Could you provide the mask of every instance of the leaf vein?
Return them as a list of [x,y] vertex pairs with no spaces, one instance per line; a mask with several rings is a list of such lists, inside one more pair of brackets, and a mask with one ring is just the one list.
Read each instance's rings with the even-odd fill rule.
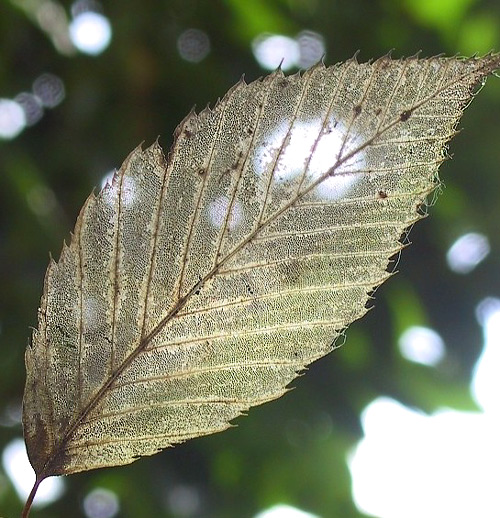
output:
[[289,361],[273,359],[267,361],[253,361],[245,360],[245,362],[237,363],[218,364],[200,368],[191,368],[185,371],[165,374],[157,376],[152,376],[145,378],[140,378],[120,383],[113,386],[111,390],[115,391],[124,387],[147,383],[155,381],[160,381],[178,379],[200,374],[220,372],[239,369],[244,370],[254,368],[267,368],[279,366],[284,366],[289,367],[296,366],[299,370],[305,361]]

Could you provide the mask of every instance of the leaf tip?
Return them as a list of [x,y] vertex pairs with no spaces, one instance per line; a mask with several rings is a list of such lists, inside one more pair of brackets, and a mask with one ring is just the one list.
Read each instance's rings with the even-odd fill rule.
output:
[[351,58],[350,58],[345,62],[348,63],[359,64],[359,60],[358,58],[360,54],[360,49],[357,49]]

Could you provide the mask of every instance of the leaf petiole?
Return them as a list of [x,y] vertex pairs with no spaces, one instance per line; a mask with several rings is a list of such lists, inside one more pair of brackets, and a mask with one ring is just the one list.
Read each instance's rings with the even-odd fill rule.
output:
[[43,479],[39,479],[37,478],[29,495],[27,499],[21,515],[21,518],[28,518],[33,501],[39,486]]

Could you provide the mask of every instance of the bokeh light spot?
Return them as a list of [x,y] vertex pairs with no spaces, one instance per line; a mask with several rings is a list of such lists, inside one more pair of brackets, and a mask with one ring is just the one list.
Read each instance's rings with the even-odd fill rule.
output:
[[9,427],[17,426],[21,424],[22,420],[22,404],[20,400],[13,400],[7,403],[0,414],[0,426]]
[[187,485],[180,484],[172,487],[167,494],[166,503],[169,510],[172,514],[180,518],[183,517],[190,517],[195,516],[201,511],[201,501],[199,492],[195,487]]
[[87,11],[77,15],[69,25],[70,37],[73,43],[77,49],[86,54],[93,55],[97,55],[103,52],[108,46],[111,40],[112,32],[111,26],[109,20],[103,15],[99,13]]
[[210,51],[210,41],[208,35],[204,32],[200,30],[191,28],[186,30],[178,37],[177,44],[178,51],[181,57],[185,60],[194,63],[199,63],[207,56]]
[[25,121],[26,126],[31,126],[37,123],[43,116],[44,111],[41,103],[39,99],[34,95],[30,93],[26,92],[22,92],[15,97],[14,101],[20,105],[24,111]]
[[478,233],[468,233],[457,239],[449,249],[446,255],[447,262],[450,269],[456,273],[463,274],[469,273],[486,258],[490,251],[490,245],[487,237]]
[[298,64],[299,68],[305,69],[310,67],[319,62],[324,56],[326,51],[325,48],[324,38],[318,33],[311,31],[303,31],[297,35],[296,40],[298,44],[299,52],[299,57]]
[[294,507],[287,505],[280,504],[272,507],[256,515],[255,518],[318,518],[317,516]]
[[481,326],[487,326],[490,321],[490,318],[500,311],[500,299],[495,297],[485,297],[476,307],[475,313],[478,321]]
[[86,495],[83,502],[83,507],[85,514],[88,518],[112,518],[117,515],[120,509],[119,501],[117,495],[113,492],[107,489],[101,488],[96,488]]
[[[20,438],[16,438],[9,443],[3,450],[2,459],[3,468],[13,484],[21,500],[25,501],[29,494],[35,481],[35,474],[29,462],[24,441]],[[34,502],[32,507],[42,507],[59,499],[64,491],[64,482],[62,477],[50,477],[41,482]]]
[[12,139],[19,135],[26,125],[26,116],[23,107],[18,102],[8,99],[0,99],[0,139]]
[[280,66],[284,70],[288,70],[294,67],[305,69],[319,62],[326,53],[324,39],[320,34],[313,31],[306,30],[301,32],[294,38],[277,34],[262,33],[255,38],[252,43],[252,47],[255,58],[262,68],[269,70],[273,70]]
[[43,106],[47,108],[53,108],[61,103],[65,96],[65,89],[62,80],[58,77],[52,74],[44,73],[35,80],[33,84],[33,92]]
[[300,57],[300,52],[299,45],[297,41],[289,37],[281,35],[274,35],[265,33],[258,36],[253,40],[252,45],[254,56],[262,68],[269,70],[274,70],[281,64],[282,70],[288,70],[298,65]]
[[57,200],[53,191],[45,185],[37,184],[30,188],[26,194],[26,201],[33,213],[40,217],[45,217],[57,209]]
[[411,361],[430,366],[435,366],[442,360],[445,354],[445,346],[443,341],[439,334],[433,330],[425,327],[417,326],[412,326],[403,332],[399,339],[399,346],[402,356]]

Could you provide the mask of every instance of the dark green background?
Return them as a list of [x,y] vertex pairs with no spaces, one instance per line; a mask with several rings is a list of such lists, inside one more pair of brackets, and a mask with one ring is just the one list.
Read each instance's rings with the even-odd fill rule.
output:
[[[114,36],[109,48],[99,56],[60,56],[46,35],[15,2],[0,1],[0,97],[8,98],[30,89],[34,79],[46,71],[57,75],[65,82],[66,100],[13,140],[0,142],[0,413],[21,402],[25,374],[23,357],[30,326],[34,326],[49,250],[56,258],[88,193],[142,141],[150,144],[159,134],[162,145],[168,149],[174,129],[195,103],[200,108],[222,96],[244,73],[249,81],[264,74],[252,54],[251,40],[263,31],[293,36],[307,28],[325,37],[327,65],[347,59],[360,49],[360,61],[380,56],[394,47],[393,56],[449,54],[470,55],[500,48],[500,3],[496,0],[274,0],[121,0],[104,4],[104,12],[111,22]],[[352,502],[345,453],[361,436],[359,412],[371,400],[382,393],[429,412],[443,404],[462,409],[475,408],[467,390],[471,369],[482,347],[481,331],[474,317],[474,307],[483,297],[500,293],[500,239],[498,229],[500,214],[500,129],[500,80],[492,78],[462,119],[463,130],[449,146],[455,159],[444,164],[440,171],[445,187],[429,219],[419,223],[410,235],[414,244],[403,252],[398,268],[402,272],[376,292],[375,309],[349,329],[345,346],[312,366],[306,375],[293,384],[298,388],[278,401],[253,409],[228,432],[195,440],[128,466],[74,475],[67,479],[67,490],[61,500],[44,509],[33,511],[32,517],[84,516],[80,503],[88,491],[100,485],[116,492],[121,500],[120,517],[175,517],[165,506],[165,493],[172,487],[189,484],[200,491],[202,506],[196,517],[249,517],[275,503],[285,502],[325,517],[351,518],[360,516]],[[407,326],[420,324],[435,328],[447,343],[447,358],[437,370],[413,364],[400,357],[396,339]],[[473,229],[488,235],[493,250],[485,262],[467,277],[454,274],[446,267],[445,252],[458,236]],[[208,33],[212,52],[199,64],[188,63],[179,56],[175,42],[183,30],[193,27]],[[34,187],[53,190],[58,205],[44,216],[35,215],[26,200]],[[0,467],[0,516],[19,516],[21,504]],[[0,426],[0,448],[22,433],[19,425]],[[71,4],[62,2],[68,13]]]

